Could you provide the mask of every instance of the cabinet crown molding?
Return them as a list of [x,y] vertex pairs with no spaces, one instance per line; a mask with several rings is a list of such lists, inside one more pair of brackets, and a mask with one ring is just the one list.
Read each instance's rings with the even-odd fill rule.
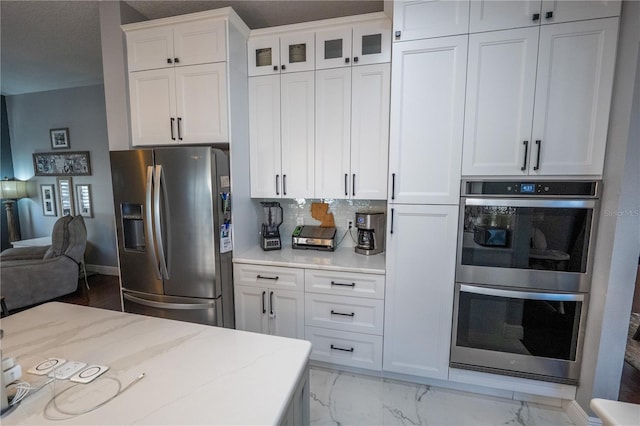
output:
[[132,31],[176,24],[214,18],[226,19],[238,29],[246,39],[250,33],[250,29],[231,7],[225,7],[223,8],[210,10],[175,16],[121,25],[122,30],[126,33]]
[[381,20],[389,20],[388,15],[383,12],[373,12],[373,13],[354,15],[336,18],[332,18],[323,20],[311,21],[300,23],[250,30],[249,37],[271,36],[285,34],[300,31],[313,31],[322,30],[328,28],[334,28],[338,26],[345,26]]

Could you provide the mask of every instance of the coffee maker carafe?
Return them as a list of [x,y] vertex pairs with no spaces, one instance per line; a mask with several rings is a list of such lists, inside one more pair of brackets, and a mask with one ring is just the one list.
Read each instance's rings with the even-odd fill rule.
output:
[[357,234],[357,244],[355,248],[355,252],[360,254],[369,255],[377,254],[383,252],[385,247],[386,216],[384,212],[357,212],[355,219],[356,228],[358,229]]
[[263,209],[263,217],[261,246],[263,250],[277,250],[281,249],[281,241],[279,231],[279,227],[282,223],[282,208],[278,202],[261,202]]

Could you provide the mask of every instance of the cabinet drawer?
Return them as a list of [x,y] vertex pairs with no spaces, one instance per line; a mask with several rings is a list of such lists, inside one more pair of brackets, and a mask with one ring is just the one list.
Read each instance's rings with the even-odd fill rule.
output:
[[358,333],[353,333],[307,326],[305,330],[305,338],[312,343],[312,351],[310,356],[311,360],[320,361],[337,364],[380,371],[382,367],[382,336],[378,336]]
[[383,275],[342,272],[314,270],[305,270],[305,287],[306,291],[311,292],[364,297],[382,299],[384,298],[385,275]]
[[339,330],[380,335],[383,333],[384,304],[382,300],[308,293],[305,296],[305,325],[323,327]]
[[244,285],[273,288],[277,288],[304,291],[304,269],[265,266],[263,265],[241,264],[234,264],[234,285]]

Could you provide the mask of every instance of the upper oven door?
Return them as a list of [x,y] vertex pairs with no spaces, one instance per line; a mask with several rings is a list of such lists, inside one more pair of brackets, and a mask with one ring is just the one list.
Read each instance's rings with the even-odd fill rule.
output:
[[465,196],[461,200],[456,281],[460,282],[566,291],[588,291],[591,271],[590,253],[596,200],[556,199],[470,198]]

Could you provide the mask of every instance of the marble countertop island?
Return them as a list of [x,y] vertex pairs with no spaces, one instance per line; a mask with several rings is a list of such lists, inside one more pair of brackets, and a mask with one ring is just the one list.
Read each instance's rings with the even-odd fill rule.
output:
[[[53,417],[69,418],[63,422],[49,420],[43,413],[53,395],[76,383],[58,380],[22,401],[16,410],[2,418],[2,426],[40,424],[180,424],[278,424],[285,420],[286,412],[299,385],[308,378],[308,361],[311,345],[305,341],[245,332],[54,302],[39,306],[2,319],[3,338],[2,351],[4,357],[14,357],[23,368],[23,379],[32,383],[43,382],[47,377],[27,374],[27,370],[50,357],[110,366],[109,370],[101,376],[115,378],[125,387],[143,373],[145,377],[109,402],[92,412],[71,418],[52,412]],[[82,405],[82,398],[89,396],[98,402],[115,393],[118,384],[114,379],[99,379],[92,383],[79,385],[57,398],[58,406],[69,411],[65,404]]]

